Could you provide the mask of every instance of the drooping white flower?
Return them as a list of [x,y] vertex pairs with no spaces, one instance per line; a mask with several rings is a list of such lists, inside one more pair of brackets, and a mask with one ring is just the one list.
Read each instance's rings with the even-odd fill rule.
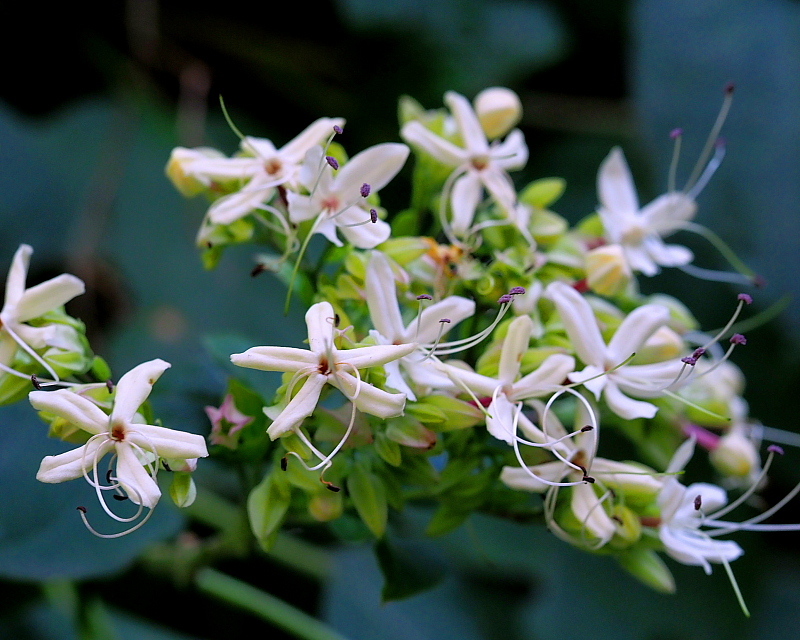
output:
[[523,167],[527,161],[528,151],[522,132],[517,129],[510,132],[503,142],[490,145],[478,117],[467,99],[456,92],[446,92],[444,102],[450,109],[464,146],[459,146],[435,134],[418,121],[411,121],[402,128],[401,135],[409,144],[419,147],[444,164],[455,168],[450,199],[452,211],[451,227],[455,234],[462,236],[467,234],[485,189],[507,215],[513,216],[517,199],[515,189],[506,171]]
[[624,419],[653,418],[658,408],[651,403],[634,400],[630,396],[641,398],[660,397],[680,373],[681,361],[674,360],[642,365],[621,365],[643,345],[653,333],[669,321],[669,310],[659,305],[645,305],[634,310],[623,320],[608,345],[603,340],[595,315],[586,299],[572,287],[562,282],[552,282],[545,292],[555,305],[576,353],[586,366],[582,371],[569,375],[572,382],[582,382],[598,399],[601,394],[612,411]]
[[84,283],[74,275],[63,274],[29,288],[25,288],[29,263],[33,250],[29,245],[21,244],[15,254],[7,277],[4,303],[0,315],[0,365],[7,367],[11,364],[18,348],[22,348],[37,361],[57,380],[58,376],[48,364],[34,352],[49,346],[68,350],[74,347],[74,331],[65,325],[49,324],[39,327],[33,327],[26,323],[60,307],[76,296],[82,294],[85,289]]
[[296,187],[301,164],[308,150],[324,141],[333,134],[334,126],[343,126],[344,120],[340,118],[319,118],[296,137],[279,149],[268,139],[246,136],[241,142],[241,157],[226,158],[210,152],[206,149],[195,150],[180,148],[173,150],[167,173],[181,176],[183,183],[188,177],[210,187],[214,182],[226,182],[237,180],[245,182],[241,189],[214,202],[208,212],[208,220],[214,224],[229,224],[243,217],[269,200],[278,185],[286,185],[291,188]]
[[601,165],[597,180],[598,195],[601,205],[598,211],[608,239],[611,243],[620,245],[631,268],[648,276],[656,275],[660,270],[659,266],[673,267],[689,264],[693,259],[693,253],[684,246],[664,244],[662,238],[672,233],[694,217],[697,207],[693,199],[684,193],[675,191],[662,195],[641,209],[633,180],[622,151],[619,147],[614,147]]
[[519,379],[522,355],[528,350],[530,338],[534,327],[533,321],[527,316],[519,316],[512,321],[502,346],[498,374],[496,378],[482,375],[470,370],[446,364],[439,365],[442,371],[478,396],[491,398],[486,421],[487,428],[493,436],[508,443],[512,443],[514,439],[512,426],[519,402],[555,393],[575,367],[574,357],[563,354],[551,354],[537,369]]
[[[417,317],[405,327],[398,302],[394,275],[390,263],[384,254],[376,251],[370,256],[365,283],[365,296],[374,328],[370,333],[380,344],[395,345],[416,343],[422,345],[431,345],[450,328],[474,314],[476,303],[460,296],[450,296],[425,308]],[[440,389],[453,387],[451,380],[438,369],[434,361],[422,350],[418,349],[399,359],[386,363],[387,385],[404,393],[411,401],[417,397],[401,373],[401,367],[412,381],[420,386]],[[442,319],[448,321],[443,325]]]
[[322,147],[313,147],[306,155],[301,181],[310,192],[308,196],[292,192],[287,193],[290,220],[295,223],[317,218],[313,231],[321,234],[339,247],[343,244],[337,236],[337,230],[354,246],[360,248],[372,248],[388,239],[391,229],[387,223],[379,219],[374,220],[362,192],[363,186],[368,185],[368,193],[375,193],[384,187],[400,171],[410,153],[407,146],[399,143],[384,143],[369,148],[356,155],[334,174],[333,168],[323,161]]
[[231,355],[232,362],[239,366],[266,371],[295,373],[298,379],[305,378],[303,385],[274,419],[267,432],[271,439],[275,439],[288,431],[299,427],[305,419],[314,412],[324,385],[330,384],[340,390],[360,411],[385,418],[401,415],[405,404],[406,394],[387,392],[361,380],[359,370],[382,365],[406,356],[418,347],[414,344],[368,346],[345,350],[337,349],[334,344],[334,312],[331,304],[325,301],[312,305],[305,315],[308,332],[309,349],[264,346],[250,348],[245,353]]
[[[153,385],[170,364],[158,358],[139,365],[124,375],[117,384],[111,415],[107,415],[92,401],[67,389],[52,391],[34,391],[29,394],[29,399],[34,408],[57,416],[91,435],[86,444],[66,453],[43,458],[36,479],[53,484],[84,476],[97,490],[121,488],[133,503],[152,509],[159,500],[161,493],[155,479],[161,459],[192,459],[208,456],[204,438],[198,435],[136,422],[138,410],[150,394]],[[111,485],[103,485],[97,471],[99,462],[108,452],[114,455],[113,469],[110,475]]]

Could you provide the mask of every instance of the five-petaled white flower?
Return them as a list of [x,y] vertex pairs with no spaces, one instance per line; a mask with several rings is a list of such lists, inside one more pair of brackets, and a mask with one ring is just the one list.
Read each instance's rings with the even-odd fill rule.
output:
[[575,369],[575,359],[571,356],[556,353],[550,356],[535,370],[519,379],[522,356],[528,350],[530,338],[534,328],[533,322],[529,316],[519,316],[510,323],[501,351],[498,376],[496,378],[485,376],[473,371],[447,364],[440,365],[441,370],[468,389],[479,396],[491,398],[486,423],[488,431],[495,437],[508,443],[512,443],[514,439],[512,426],[515,414],[519,409],[518,404],[526,400],[542,397],[556,392],[567,377]]
[[[365,283],[365,297],[375,330],[369,332],[380,344],[395,345],[416,343],[432,348],[438,337],[445,334],[448,329],[474,314],[476,303],[461,296],[449,296],[423,309],[418,316],[405,327],[398,303],[394,274],[388,260],[383,253],[373,251],[368,265]],[[419,349],[402,358],[385,364],[388,386],[404,393],[411,400],[416,400],[416,396],[400,371],[401,366],[413,382],[421,386],[439,389],[453,387],[451,380],[439,371],[434,361]]]
[[681,362],[676,359],[651,364],[635,365],[623,365],[658,329],[666,325],[670,317],[668,308],[658,305],[645,305],[634,310],[624,319],[607,346],[602,336],[595,316],[587,300],[572,287],[562,282],[552,282],[545,291],[555,305],[576,353],[586,366],[581,372],[570,374],[572,382],[581,382],[599,399],[601,392],[610,409],[623,419],[652,418],[658,410],[654,404],[631,399],[628,395],[640,398],[655,398],[663,395],[665,390],[676,380],[681,368]]
[[411,121],[402,128],[401,135],[407,142],[422,149],[444,164],[456,168],[451,193],[452,220],[451,225],[454,232],[462,236],[468,233],[477,208],[482,198],[484,188],[489,192],[494,200],[506,214],[513,217],[517,199],[515,189],[506,171],[523,167],[528,159],[528,151],[522,132],[517,129],[511,131],[502,143],[490,145],[478,117],[467,99],[456,92],[447,92],[443,99],[451,111],[464,146],[459,146],[435,134],[418,121]]
[[406,356],[417,348],[417,344],[367,346],[346,350],[337,349],[334,344],[335,318],[334,310],[329,302],[325,301],[311,306],[305,316],[308,332],[309,350],[287,347],[262,346],[250,348],[244,353],[231,355],[232,362],[239,366],[261,370],[294,373],[296,378],[305,377],[304,384],[269,426],[268,433],[272,439],[300,426],[304,419],[314,412],[324,386],[329,383],[340,390],[360,411],[384,418],[402,415],[406,397],[404,393],[390,393],[363,381],[360,376],[359,370],[384,364]]
[[33,327],[25,323],[60,307],[85,290],[84,283],[73,275],[63,274],[30,288],[26,289],[26,280],[29,262],[33,251],[29,245],[23,244],[16,250],[7,278],[4,304],[0,313],[0,365],[9,366],[13,360],[18,347],[23,349],[43,366],[57,381],[58,377],[46,362],[33,352],[50,346],[69,350],[74,344],[74,331],[65,325],[51,324],[40,327]]
[[681,192],[674,191],[662,195],[641,209],[631,174],[621,149],[615,146],[600,166],[597,181],[598,193],[601,205],[598,211],[609,241],[620,245],[631,268],[648,276],[656,275],[660,270],[659,265],[669,267],[688,265],[693,259],[692,251],[679,245],[666,245],[661,238],[674,232],[695,215],[697,208],[693,199]]
[[345,122],[342,118],[320,118],[311,124],[295,138],[278,150],[269,139],[245,137],[241,143],[242,156],[229,158],[210,153],[205,149],[194,150],[182,148],[174,149],[168,170],[175,163],[179,163],[183,174],[208,186],[215,182],[238,180],[247,181],[241,189],[214,202],[208,211],[208,219],[215,224],[229,224],[243,217],[269,200],[278,185],[287,185],[292,188],[296,187],[301,164],[308,150],[324,141],[333,134],[334,126],[342,126]]
[[409,149],[406,145],[397,143],[384,143],[369,148],[356,155],[334,174],[334,169],[324,161],[322,147],[314,147],[307,153],[300,179],[311,194],[307,196],[292,192],[287,193],[290,220],[295,223],[317,218],[312,232],[321,234],[338,246],[343,245],[337,236],[337,229],[354,246],[360,248],[372,248],[388,239],[391,229],[385,221],[373,218],[361,189],[367,184],[370,193],[375,193],[384,187],[400,170],[408,157]]
[[[34,408],[57,416],[92,435],[83,446],[59,455],[44,457],[36,477],[42,482],[57,483],[84,476],[99,492],[104,488],[121,487],[133,503],[152,509],[157,504],[161,494],[155,478],[161,458],[190,460],[208,455],[204,438],[198,435],[135,422],[138,410],[150,394],[153,384],[171,364],[159,359],[140,364],[124,375],[117,384],[112,411],[109,416],[90,400],[67,389],[52,391],[34,391],[29,394],[29,399]],[[108,453],[114,453],[114,471],[109,475],[112,485],[102,485],[97,469],[99,462]]]

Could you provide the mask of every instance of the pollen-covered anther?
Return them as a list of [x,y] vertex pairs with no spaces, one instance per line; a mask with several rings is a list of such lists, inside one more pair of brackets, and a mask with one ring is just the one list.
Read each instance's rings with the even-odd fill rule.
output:
[[746,345],[747,341],[746,337],[742,334],[736,334],[733,335],[730,339],[730,343],[734,345]]
[[498,300],[498,304],[508,304],[513,301],[513,296],[509,294],[503,294]]
[[583,481],[590,484],[594,484],[596,482],[595,478],[587,475],[584,475],[582,478]]
[[440,323],[445,324],[450,324],[451,322],[452,321],[448,318],[443,318],[439,320]]
[[686,356],[688,357],[681,358],[681,362],[682,362],[687,365],[692,366],[696,366],[698,359],[692,356]]
[[526,289],[524,287],[520,286],[515,286],[510,289],[509,294],[510,295],[521,295],[526,293]]
[[42,387],[38,380],[37,376],[34,373],[30,378],[32,384],[36,390],[42,390]]
[[419,300],[432,300],[432,296],[428,294],[419,294],[416,299]]
[[752,304],[753,300],[751,296],[748,294],[744,293],[740,293],[737,297],[738,300],[743,302],[748,305]]
[[333,131],[337,134],[339,135],[343,134],[343,128],[338,125],[334,125],[333,127]]
[[109,393],[113,393],[114,389],[114,383],[111,379],[107,379],[105,384],[107,389]]
[[767,448],[767,452],[779,455],[784,455],[784,451],[783,448],[778,445],[772,444]]
[[698,511],[701,509],[702,505],[702,499],[701,495],[698,494],[694,499],[693,505],[695,510]]
[[335,157],[329,156],[325,156],[325,160],[329,166],[331,166],[334,170],[338,170],[339,168],[339,164]]
[[372,208],[370,210],[370,221],[374,224],[378,222],[378,214],[376,209]]
[[595,428],[591,425],[586,425],[579,430],[582,432],[588,432],[593,430]]
[[674,128],[670,133],[670,137],[673,139],[680,138],[683,134],[683,130],[680,128]]
[[366,198],[370,195],[371,190],[371,186],[367,183],[363,183],[360,189],[360,193],[361,197]]

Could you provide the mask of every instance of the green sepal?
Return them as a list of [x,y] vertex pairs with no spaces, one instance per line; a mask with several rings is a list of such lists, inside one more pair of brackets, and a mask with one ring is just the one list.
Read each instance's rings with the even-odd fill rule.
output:
[[194,503],[197,493],[196,486],[193,480],[191,473],[183,472],[176,472],[172,474],[172,480],[169,490],[170,496],[176,506],[183,508],[189,506]]
[[675,593],[675,581],[668,567],[656,552],[651,549],[636,547],[615,555],[617,560],[622,568],[646,585],[657,591],[664,593]]
[[247,508],[251,529],[263,550],[268,551],[274,542],[275,538],[284,519],[291,502],[291,490],[288,480],[280,469],[273,468],[272,472],[265,476],[261,482],[250,492],[247,502]]
[[539,179],[530,183],[520,192],[519,197],[520,202],[540,209],[544,209],[559,199],[564,193],[566,186],[566,181],[562,178],[553,177]]
[[354,506],[361,519],[377,538],[381,538],[385,534],[388,516],[388,507],[385,489],[380,479],[362,462],[358,461],[353,465],[347,478],[347,489]]

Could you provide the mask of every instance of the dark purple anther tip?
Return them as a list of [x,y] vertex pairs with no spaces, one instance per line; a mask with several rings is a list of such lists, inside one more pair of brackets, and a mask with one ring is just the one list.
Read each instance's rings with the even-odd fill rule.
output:
[[333,128],[334,132],[339,135],[343,134],[343,128],[338,125],[334,125]]
[[682,136],[683,132],[684,131],[680,128],[675,128],[670,132],[670,136],[672,139],[676,139]]
[[513,298],[512,296],[508,294],[503,294],[498,300],[498,304],[507,304],[511,302],[512,302]]
[[587,426],[582,427],[580,431],[583,432],[588,432],[593,430],[594,428],[594,427],[590,425],[585,425]]
[[688,356],[681,359],[683,363],[691,366],[695,366],[697,362],[697,358],[696,358],[692,356]]
[[752,304],[753,301],[751,296],[748,294],[744,293],[740,293],[737,297],[738,300],[743,302],[748,305]]
[[583,481],[588,483],[593,484],[595,483],[595,478],[594,478],[590,476],[584,476],[582,479]]
[[512,295],[520,295],[525,294],[526,291],[524,287],[518,286],[516,286],[510,289],[509,294]]
[[360,193],[363,198],[367,198],[369,195],[371,191],[371,186],[367,183],[363,183],[360,189]]
[[451,321],[449,318],[443,318],[438,321],[443,324],[446,323],[448,324],[452,322]]
[[326,156],[325,159],[328,164],[329,165],[335,170],[339,170],[339,164],[337,160],[333,157],[331,156]]
[[377,222],[378,220],[378,214],[376,209],[372,208],[371,210],[370,208],[370,219],[373,224]]
[[695,350],[692,355],[692,358],[697,359],[701,358],[706,352],[705,348],[700,347],[696,349]]
[[417,296],[417,300],[432,300],[432,296],[428,294],[422,294]]
[[735,88],[735,84],[732,82],[728,82],[725,86],[724,90],[725,94],[730,95],[734,92]]
[[745,336],[741,334],[734,334],[730,339],[730,343],[736,345],[746,345],[747,341]]
[[779,455],[784,455],[784,450],[779,445],[771,444],[767,449],[768,453],[773,453]]
[[701,495],[697,495],[694,500],[694,508],[699,511],[702,505],[702,500]]

